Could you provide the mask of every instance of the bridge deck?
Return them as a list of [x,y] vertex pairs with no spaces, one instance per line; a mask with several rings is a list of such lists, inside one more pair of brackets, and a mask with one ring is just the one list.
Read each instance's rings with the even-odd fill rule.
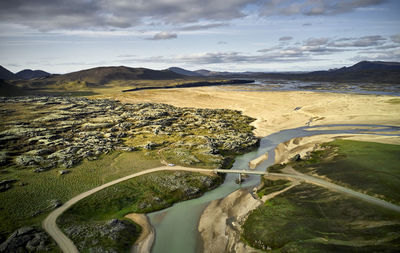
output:
[[257,171],[241,170],[232,170],[218,169],[214,169],[214,172],[217,173],[217,172],[220,173],[234,173],[247,174],[264,175],[269,173],[267,172]]

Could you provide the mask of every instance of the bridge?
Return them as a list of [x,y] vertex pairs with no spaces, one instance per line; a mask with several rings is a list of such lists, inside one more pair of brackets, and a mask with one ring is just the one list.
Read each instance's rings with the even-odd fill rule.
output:
[[217,169],[213,169],[214,173],[237,173],[239,177],[238,180],[238,182],[242,182],[241,177],[242,174],[253,175],[266,175],[270,174],[266,171],[262,172],[263,171],[258,171],[240,170],[233,170]]

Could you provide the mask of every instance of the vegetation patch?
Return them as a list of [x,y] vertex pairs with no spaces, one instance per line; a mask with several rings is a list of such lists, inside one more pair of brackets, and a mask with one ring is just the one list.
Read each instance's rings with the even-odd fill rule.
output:
[[261,181],[262,187],[257,191],[257,195],[261,198],[265,195],[282,190],[290,186],[291,184],[291,182],[287,180],[270,180],[264,177],[262,177]]
[[[135,234],[129,234],[129,228],[119,236],[115,236],[114,240],[110,240],[110,235],[106,231],[112,230],[110,223],[118,224],[117,219],[120,223],[125,215],[133,212],[142,213],[150,212],[168,207],[176,202],[197,197],[206,191],[217,186],[221,183],[221,178],[217,176],[211,177],[197,173],[179,172],[159,172],[140,177],[112,186],[90,196],[79,202],[67,211],[59,218],[58,223],[76,244],[81,252],[91,252],[91,250],[117,250],[117,252],[128,252],[135,240]],[[134,231],[133,226],[130,231]]]
[[321,145],[324,149],[312,152],[309,159],[304,160],[297,162],[292,162],[293,167],[305,173],[315,174],[327,177],[336,183],[346,186],[373,196],[379,197],[391,202],[400,204],[400,193],[397,188],[400,183],[400,166],[400,145],[396,145],[336,139],[338,140]]
[[30,225],[36,225],[40,227],[41,220],[45,218],[49,212],[72,197],[105,183],[116,179],[142,170],[156,167],[161,165],[158,159],[143,158],[145,154],[141,151],[131,152],[124,152],[116,151],[110,154],[101,156],[99,159],[92,161],[85,160],[79,165],[71,169],[70,173],[61,176],[58,170],[52,170],[40,173],[35,173],[30,170],[10,170],[5,174],[1,174],[2,178],[13,178],[17,180],[10,189],[4,192],[0,192],[1,205],[0,210],[0,230],[4,241],[11,232],[20,227]]
[[243,227],[242,238],[253,247],[274,252],[396,252],[400,250],[399,242],[400,216],[396,213],[356,199],[319,187],[307,184],[301,184],[268,201],[263,205],[251,212]]

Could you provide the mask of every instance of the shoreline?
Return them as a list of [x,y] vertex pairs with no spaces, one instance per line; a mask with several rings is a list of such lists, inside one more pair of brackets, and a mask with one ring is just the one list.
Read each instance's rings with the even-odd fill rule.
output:
[[[240,189],[221,199],[212,201],[203,212],[200,218],[198,229],[201,236],[201,242],[205,248],[204,252],[211,253],[223,252],[224,251],[243,253],[248,252],[264,252],[244,243],[240,239],[240,235],[242,230],[242,226],[246,220],[250,212],[270,199],[300,184],[300,180],[291,180],[292,184],[288,187],[280,191],[271,193],[259,199],[255,199],[249,190]],[[293,156],[297,154],[305,155],[314,150],[322,143],[332,141],[338,138],[400,145],[400,136],[395,137],[391,136],[383,136],[356,134],[324,134],[305,137],[298,137],[282,143],[278,144],[275,150],[275,160],[274,164],[286,162]],[[295,173],[294,170],[288,172]]]
[[400,136],[382,136],[367,134],[320,134],[322,135],[317,135],[305,137],[300,137],[294,138],[288,141],[278,144],[275,150],[275,159],[274,164],[282,163],[286,163],[291,158],[298,154],[303,157],[317,148],[319,144],[332,141],[336,139],[344,139],[369,142],[374,142],[386,144],[393,144],[400,145]]
[[130,252],[133,253],[150,253],[155,239],[155,232],[154,228],[149,221],[149,220],[146,214],[132,213],[125,216],[125,218],[127,218],[131,220],[137,224],[142,228],[142,231],[139,237],[133,245]]
[[254,159],[249,162],[249,168],[253,170],[260,164],[264,161],[268,160],[268,152],[265,153]]

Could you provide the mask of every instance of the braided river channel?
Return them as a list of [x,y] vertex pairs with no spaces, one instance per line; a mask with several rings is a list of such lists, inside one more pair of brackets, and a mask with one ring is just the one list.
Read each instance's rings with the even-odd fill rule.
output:
[[[202,243],[198,230],[198,223],[201,215],[206,206],[213,200],[219,199],[223,198],[239,188],[252,188],[258,185],[261,177],[257,175],[251,175],[240,185],[235,182],[238,175],[234,174],[227,174],[224,183],[217,188],[204,194],[204,195],[198,198],[178,203],[167,209],[148,214],[150,221],[156,232],[155,242],[152,248],[152,253],[191,253],[200,252]],[[236,170],[248,169],[248,163],[259,156],[268,152],[268,159],[257,166],[254,170],[265,171],[267,167],[274,163],[276,146],[281,143],[297,137],[303,137],[324,134],[372,134],[377,135],[400,136],[400,127],[380,125],[322,125],[320,126],[307,126],[281,131],[270,135],[261,139],[260,145],[257,150],[236,157],[235,161],[232,168]],[[318,127],[323,127],[325,130],[319,130]],[[342,126],[343,130],[338,130]]]

